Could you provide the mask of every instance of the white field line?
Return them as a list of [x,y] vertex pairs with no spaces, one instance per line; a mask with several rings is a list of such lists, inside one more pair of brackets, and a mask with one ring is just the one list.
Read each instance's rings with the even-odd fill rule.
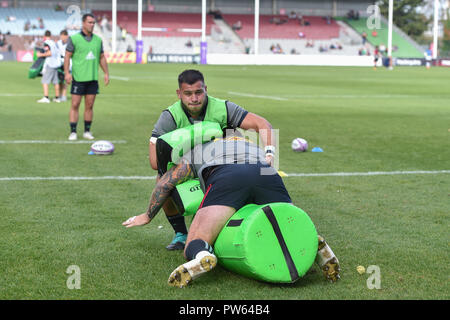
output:
[[[377,172],[347,172],[325,173],[288,173],[286,177],[331,177],[336,176],[340,177],[347,176],[367,176],[390,175],[404,175],[427,174],[449,174],[450,170],[438,170],[436,171],[399,171]],[[67,176],[65,177],[0,177],[0,181],[45,181],[70,180],[74,181],[83,180],[154,180],[157,176],[109,176],[73,177]]]
[[[99,140],[78,140],[74,141],[58,140],[0,140],[0,144],[91,144]],[[111,140],[110,142],[117,144],[123,144],[128,142],[124,140],[123,140]]]
[[68,176],[64,177],[0,177],[0,181],[54,181],[63,180],[68,181],[91,180],[154,180],[157,176],[108,176],[86,177],[75,177]]
[[346,176],[366,176],[389,175],[400,175],[423,174],[441,174],[450,173],[450,170],[439,170],[435,171],[389,171],[385,172],[381,171],[369,172],[347,172],[325,173],[287,173],[288,177],[324,177],[341,176],[339,177]]
[[265,99],[281,101],[286,101],[290,99],[275,96],[258,95],[246,93],[232,92],[228,92],[228,94],[240,96],[248,97]]
[[108,77],[111,79],[113,79],[125,81],[129,81],[131,79],[127,77],[123,77],[111,75]]
[[[101,93],[100,96],[107,97],[160,97],[172,97],[176,98],[176,94],[157,94],[159,93],[151,94],[152,93],[146,94],[129,94],[125,93],[123,94],[105,93]],[[0,97],[42,97],[42,93],[0,93]],[[128,80],[123,80],[126,81]]]

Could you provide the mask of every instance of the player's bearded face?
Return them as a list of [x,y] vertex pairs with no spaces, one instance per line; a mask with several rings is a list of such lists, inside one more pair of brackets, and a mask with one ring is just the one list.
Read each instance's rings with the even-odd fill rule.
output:
[[181,87],[177,91],[178,97],[180,98],[182,105],[193,117],[197,116],[201,113],[206,102],[207,92],[207,88],[202,81],[198,81],[191,85],[186,83],[182,83]]

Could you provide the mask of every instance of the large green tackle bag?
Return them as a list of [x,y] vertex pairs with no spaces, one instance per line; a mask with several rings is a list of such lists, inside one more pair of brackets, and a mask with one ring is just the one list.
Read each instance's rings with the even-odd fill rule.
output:
[[217,255],[219,264],[232,271],[242,275],[263,281],[278,283],[294,283],[308,271],[314,262],[318,248],[318,236],[314,224],[306,213],[299,208],[287,203],[272,203],[265,205],[249,204],[237,211],[228,221],[220,233],[214,245],[215,254]]

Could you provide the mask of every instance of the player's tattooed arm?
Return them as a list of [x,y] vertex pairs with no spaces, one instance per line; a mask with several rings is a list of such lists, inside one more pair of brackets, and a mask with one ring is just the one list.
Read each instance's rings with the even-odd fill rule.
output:
[[182,159],[178,165],[174,166],[170,169],[158,180],[156,185],[152,193],[150,200],[149,206],[147,212],[148,217],[152,220],[159,211],[166,200],[174,189],[176,185],[180,184],[192,178],[194,178],[194,174],[191,167],[189,163]]

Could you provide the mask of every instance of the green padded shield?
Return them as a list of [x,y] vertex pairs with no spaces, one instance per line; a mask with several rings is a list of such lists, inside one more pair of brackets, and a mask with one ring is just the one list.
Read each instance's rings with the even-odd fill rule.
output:
[[29,79],[33,79],[39,76],[41,76],[41,72],[42,72],[45,61],[45,58],[38,58],[32,65],[29,69],[28,73],[28,77]]
[[237,211],[229,220],[220,233],[214,245],[214,249],[220,264],[226,268],[239,274],[263,281],[281,283],[290,283],[294,282],[304,275],[311,267],[316,257],[318,246],[318,236],[314,224],[306,213],[299,208],[287,203],[273,203],[266,205],[260,205],[250,204]]
[[203,191],[201,190],[200,183],[198,179],[191,179],[181,184],[177,185],[175,189],[172,193],[172,197],[174,201],[180,212],[182,212],[184,216],[191,215],[196,213],[203,199],[204,195]]
[[178,162],[183,155],[192,149],[195,145],[204,143],[223,136],[223,132],[219,124],[215,122],[203,121],[192,125],[174,130],[158,137],[156,144],[156,151],[159,174],[164,174],[173,164]]

